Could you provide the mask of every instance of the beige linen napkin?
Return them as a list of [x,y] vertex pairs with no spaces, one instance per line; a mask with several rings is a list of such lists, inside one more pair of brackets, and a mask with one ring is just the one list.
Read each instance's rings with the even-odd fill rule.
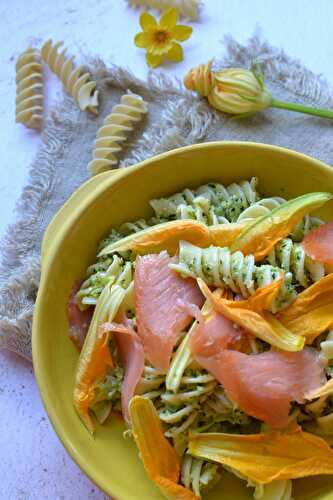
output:
[[[267,110],[248,120],[233,120],[212,110],[203,99],[184,90],[180,83],[157,73],[151,74],[147,82],[140,81],[123,68],[116,67],[106,68],[102,61],[96,60],[91,67],[102,93],[101,114],[97,117],[79,111],[75,103],[68,97],[50,113],[43,132],[41,148],[30,169],[30,177],[19,201],[17,209],[17,221],[9,227],[1,246],[2,260],[0,271],[0,346],[10,349],[26,357],[31,358],[31,325],[34,302],[38,288],[39,276],[40,246],[44,231],[52,217],[77,187],[89,177],[87,165],[91,159],[96,132],[106,115],[127,89],[142,95],[149,105],[149,115],[132,137],[122,155],[120,166],[126,167],[146,158],[170,149],[199,142],[217,140],[233,140],[254,141],[284,146],[318,158],[330,164],[333,160],[333,124],[326,120],[279,110]],[[333,90],[328,84],[281,51],[270,46],[255,35],[244,46],[229,38],[225,40],[226,56],[220,65],[249,67],[252,61],[259,58],[263,63],[268,87],[277,99],[301,102],[311,105],[333,108]]]

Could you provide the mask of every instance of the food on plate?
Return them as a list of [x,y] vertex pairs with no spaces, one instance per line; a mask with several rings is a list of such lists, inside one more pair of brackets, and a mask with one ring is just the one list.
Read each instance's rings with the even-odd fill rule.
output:
[[44,86],[43,71],[40,54],[38,50],[33,48],[29,48],[20,55],[16,63],[16,122],[22,123],[29,128],[41,128],[43,119],[43,103],[44,97],[43,92]]
[[55,43],[50,39],[42,45],[41,54],[42,60],[49,66],[50,70],[58,76],[67,92],[72,96],[82,111],[87,110],[92,112],[98,115],[98,96],[99,92],[96,89],[96,82],[92,80],[90,74],[84,70],[83,66],[74,67],[74,57],[65,58],[67,48],[63,48],[59,53],[58,49],[64,45],[62,41]]
[[[255,498],[285,500],[292,499],[292,479],[310,475],[333,474],[333,343],[333,275],[330,265],[333,254],[324,240],[330,241],[330,231],[325,223],[309,214],[333,198],[329,193],[310,193],[289,201],[261,196],[256,178],[224,186],[215,182],[150,201],[154,214],[150,219],[124,223],[111,231],[98,247],[96,261],[88,268],[86,280],[73,287],[68,308],[70,339],[81,349],[75,379],[74,404],[78,414],[90,432],[120,411],[128,428],[126,433],[134,437],[148,476],[167,498],[197,499],[201,497],[220,480],[223,469],[236,475],[253,488]],[[321,229],[322,240],[316,236]]]
[[103,126],[98,129],[93,152],[93,159],[88,166],[91,172],[95,174],[114,168],[119,163],[116,154],[122,149],[122,145],[126,140],[128,135],[142,119],[148,110],[147,104],[140,95],[134,94],[129,91],[120,98],[120,103],[113,106],[111,113],[107,115],[103,122]]

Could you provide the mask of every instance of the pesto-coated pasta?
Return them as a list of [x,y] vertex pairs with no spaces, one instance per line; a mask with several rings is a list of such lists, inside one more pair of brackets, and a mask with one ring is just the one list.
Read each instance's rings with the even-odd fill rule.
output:
[[16,122],[21,123],[30,128],[41,128],[43,119],[43,71],[40,54],[38,50],[33,48],[29,48],[20,55],[16,63]]
[[185,487],[190,489],[198,496],[200,496],[215,485],[221,477],[219,472],[218,465],[202,460],[198,459],[187,454],[182,457],[181,466],[181,482]]
[[89,72],[85,72],[83,66],[81,66],[74,68],[74,57],[66,58],[65,56],[67,48],[65,48],[58,53],[58,49],[64,45],[62,41],[55,43],[50,39],[42,45],[41,53],[42,59],[49,67],[51,71],[57,75],[63,84],[67,92],[72,96],[79,106],[81,110],[88,110],[98,115],[98,90],[96,90],[96,82],[91,80]]
[[133,271],[131,262],[126,262],[120,257],[114,254],[112,257],[103,261],[98,265],[92,266],[88,269],[88,273],[91,272],[85,281],[84,281],[76,295],[79,307],[83,309],[88,306],[96,305],[98,298],[105,286],[109,283],[120,285],[126,288],[132,280]]
[[97,174],[106,170],[113,168],[118,164],[118,160],[116,156],[122,149],[121,144],[126,141],[128,135],[134,128],[137,123],[142,120],[143,116],[148,111],[147,104],[141,96],[129,92],[122,96],[119,104],[115,105],[109,115],[105,119],[102,127],[98,130],[93,153],[93,160],[89,163],[88,167],[93,174]]
[[[171,265],[170,267],[185,277],[201,278],[207,283],[219,287],[228,287],[235,293],[247,297],[254,294],[256,289],[260,287],[266,286],[279,279],[282,274],[282,269],[268,264],[256,266],[253,255],[244,256],[240,251],[231,254],[230,250],[226,247],[222,248],[212,246],[206,249],[202,249],[186,242],[181,242],[179,248],[179,262]],[[284,274],[284,282],[277,298],[274,303],[272,313],[288,305],[297,295],[296,289],[292,284],[292,275],[289,271]]]
[[310,257],[306,256],[304,249],[300,243],[295,243],[289,238],[284,238],[274,248],[267,258],[267,260],[271,265],[280,267],[282,269],[286,272],[292,272],[294,282],[301,285],[305,288],[309,286],[310,284],[319,280],[325,275],[325,269],[324,265],[311,259]]
[[292,482],[289,478],[289,480],[276,480],[269,483],[265,485],[260,485],[256,487],[253,497],[256,500],[292,500]]
[[250,181],[242,181],[238,183],[233,183],[226,187],[218,183],[211,183],[200,186],[197,190],[186,189],[167,198],[153,199],[150,203],[155,212],[156,216],[170,220],[181,219],[196,219],[209,225],[222,223],[235,222],[243,211],[258,200],[259,196],[256,189],[258,183],[257,178],[253,177]]

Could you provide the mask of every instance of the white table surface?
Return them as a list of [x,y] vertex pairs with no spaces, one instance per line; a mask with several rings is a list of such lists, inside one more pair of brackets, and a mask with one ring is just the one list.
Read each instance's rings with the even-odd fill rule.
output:
[[[147,71],[143,50],[137,49],[132,40],[138,30],[138,12],[128,7],[124,0],[1,0],[0,8],[0,238],[9,222],[13,221],[15,203],[26,181],[29,166],[39,146],[39,134],[14,123],[15,82],[15,59],[33,40],[39,45],[51,36],[55,40],[64,40],[70,52],[79,56],[88,53],[102,56],[106,62],[127,66],[139,77],[145,78]],[[52,499],[79,500],[84,499],[100,500],[106,497],[80,470],[72,461],[57,438],[48,420],[41,402],[30,364],[10,353],[0,353],[0,499],[13,500]],[[333,81],[332,42],[333,2],[329,0],[250,0],[205,0],[200,22],[195,23],[192,38],[184,44],[185,59],[182,63],[168,66],[164,71],[171,75],[182,76],[187,69],[212,57],[219,58],[224,53],[220,41],[228,32],[243,43],[259,26],[263,35],[273,45],[283,48],[288,54],[301,60],[307,67]],[[48,102],[54,102],[62,91],[56,79],[50,76],[48,82]]]

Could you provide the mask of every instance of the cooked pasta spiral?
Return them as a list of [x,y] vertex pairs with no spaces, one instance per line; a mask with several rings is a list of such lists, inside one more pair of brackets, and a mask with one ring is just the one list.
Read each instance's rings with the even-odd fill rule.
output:
[[325,340],[320,343],[321,354],[324,359],[328,364],[332,359],[333,361],[333,330],[331,330],[328,334]]
[[[238,222],[248,219],[252,219],[269,214],[270,211],[278,207],[287,201],[283,198],[279,197],[271,197],[269,198],[265,198],[258,201],[243,211],[238,218]],[[293,240],[298,242],[302,240],[307,233],[312,229],[318,226],[323,223],[320,219],[306,215],[301,221],[296,224],[292,231],[290,235]]]
[[22,123],[30,128],[41,128],[43,117],[43,75],[40,54],[37,49],[29,48],[19,56],[16,65],[16,122]]
[[295,282],[301,285],[305,288],[309,286],[312,283],[320,280],[325,274],[325,268],[323,264],[315,261],[306,255],[304,250],[301,244],[295,243],[290,238],[286,238],[279,241],[267,258],[267,260],[271,265],[280,267],[282,269],[286,272],[292,272]]
[[91,80],[89,72],[84,72],[82,65],[74,69],[74,57],[65,58],[66,48],[59,52],[58,49],[63,45],[63,41],[55,43],[50,39],[42,45],[41,55],[44,62],[49,66],[50,70],[58,76],[62,82],[67,92],[72,96],[79,106],[81,110],[88,110],[98,115],[98,92],[96,89],[96,82]]
[[119,162],[114,153],[121,151],[122,147],[120,144],[126,141],[128,133],[133,130],[134,124],[142,120],[143,115],[147,113],[147,103],[143,100],[141,96],[132,93],[128,91],[128,93],[122,96],[120,103],[114,106],[111,112],[105,119],[102,126],[98,131],[93,154],[94,158],[89,164],[89,168],[92,173],[96,174],[114,167]]
[[258,200],[258,195],[256,188],[258,183],[257,178],[253,177],[250,181],[242,181],[239,183],[233,183],[226,187],[218,183],[211,183],[201,186],[195,190],[186,189],[167,198],[153,199],[150,203],[157,217],[164,218],[169,220],[190,218],[199,220],[210,225],[215,224],[233,222],[239,217],[240,213]]
[[[171,264],[170,267],[185,277],[202,278],[206,283],[220,287],[228,286],[235,293],[240,294],[245,298],[255,293],[256,288],[268,285],[280,278],[282,270],[269,264],[257,266],[253,255],[244,256],[240,250],[232,254],[227,247],[222,248],[212,246],[206,249],[202,249],[186,242],[182,241],[179,247],[179,262],[175,264]],[[292,283],[292,273],[286,272],[284,276],[284,282],[274,303],[272,313],[286,306],[298,295]]]
[[209,63],[199,65],[199,66],[191,69],[187,74],[184,79],[184,84],[187,89],[195,91],[202,96],[208,96],[209,93],[212,87],[213,79],[211,68],[212,66],[212,61],[207,62]]
[[113,255],[112,258],[105,261],[107,264],[100,263],[99,267],[97,263],[93,269],[88,268],[88,274],[90,269],[92,272],[82,284],[76,295],[79,307],[83,309],[88,306],[96,305],[98,299],[105,286],[109,283],[116,284],[121,286],[127,288],[132,280],[133,271],[131,262],[126,262],[117,255]]
[[217,383],[213,376],[202,370],[196,370],[186,369],[180,383],[179,390],[175,393],[166,390],[165,385],[165,376],[152,367],[145,366],[144,373],[137,389],[137,392],[154,401],[156,407],[160,418],[166,426],[165,436],[175,439],[187,430],[196,419],[199,413],[200,405],[216,387]]
[[292,500],[292,480],[289,479],[285,480],[276,480],[264,485],[258,485],[255,489],[254,495],[253,496],[255,500]]
[[218,482],[221,476],[218,470],[219,469],[218,465],[202,460],[198,459],[187,454],[185,454],[182,459],[181,466],[181,482],[185,487],[190,489],[199,497]]
[[139,7],[143,6],[160,10],[164,10],[172,7],[177,9],[180,15],[188,18],[191,20],[197,19],[198,13],[198,0],[127,0],[130,5],[135,7]]

